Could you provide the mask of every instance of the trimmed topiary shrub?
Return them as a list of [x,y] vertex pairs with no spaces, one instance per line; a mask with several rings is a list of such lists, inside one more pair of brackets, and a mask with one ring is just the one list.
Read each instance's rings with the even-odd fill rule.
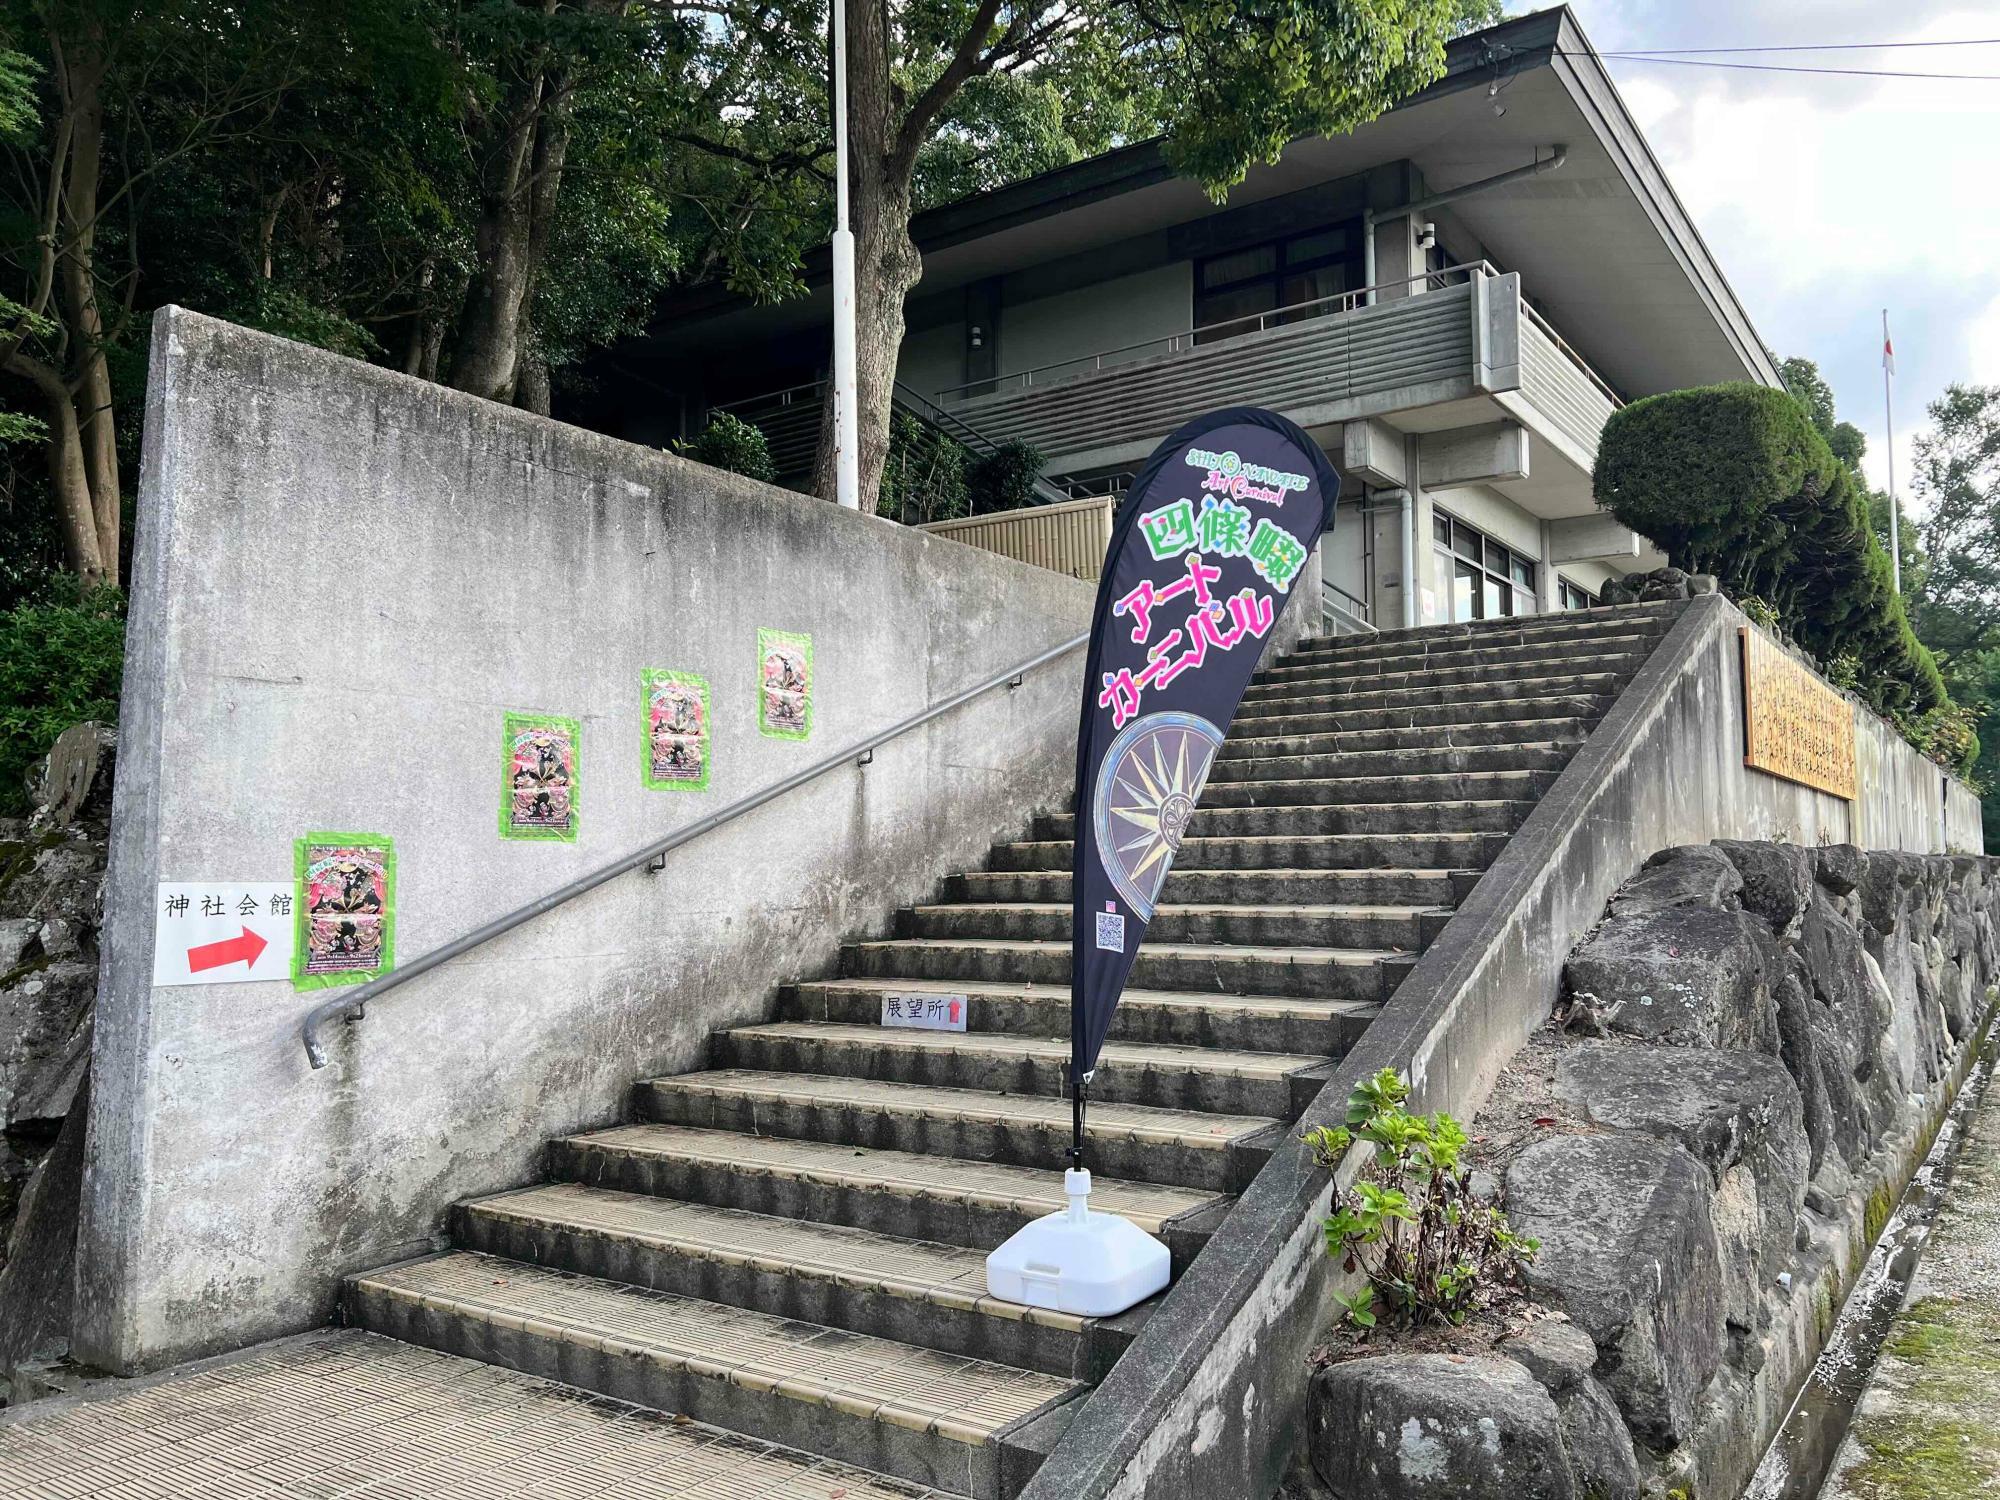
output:
[[1642,399],[1613,414],[1600,439],[1594,482],[1598,502],[1625,524],[1668,550],[1682,568],[1715,574],[1732,598],[1764,600],[1798,643],[1824,661],[1847,655],[1857,664],[1855,690],[1886,716],[1915,718],[1949,703],[1932,654],[1916,639],[1892,582],[1892,564],[1870,527],[1866,503],[1849,466],[1837,458],[1796,400],[1783,391],[1744,382],[1682,390]]

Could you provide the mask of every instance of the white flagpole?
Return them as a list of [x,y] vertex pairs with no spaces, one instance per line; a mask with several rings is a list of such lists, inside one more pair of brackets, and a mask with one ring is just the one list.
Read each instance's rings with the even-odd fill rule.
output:
[[831,0],[837,213],[832,245],[833,293],[833,364],[836,458],[836,501],[845,508],[859,508],[859,456],[855,306],[855,242],[850,223],[848,163],[849,151],[845,0]]
[[1883,362],[1885,397],[1885,428],[1887,443],[1887,467],[1889,500],[1890,504],[1892,574],[1895,591],[1901,595],[1900,539],[1899,505],[1896,485],[1892,398],[1892,382],[1894,370],[1893,351],[1885,307],[1882,312],[1883,334]]

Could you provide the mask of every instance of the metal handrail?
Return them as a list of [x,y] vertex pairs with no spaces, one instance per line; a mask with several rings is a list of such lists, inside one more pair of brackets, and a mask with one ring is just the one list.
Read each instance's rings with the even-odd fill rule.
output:
[[1103,369],[1105,360],[1152,349],[1171,354],[1192,346],[1202,338],[1230,328],[1248,332],[1264,331],[1269,321],[1357,310],[1373,292],[1431,283],[1441,289],[1460,284],[1441,279],[1459,273],[1497,276],[1499,271],[1488,262],[1479,260],[1399,277],[1386,282],[1197,327],[1186,332],[1174,334],[943,389],[935,393],[938,401],[983,387],[979,394],[990,394],[1005,382],[1017,382],[1020,389],[1032,388],[1036,376],[1080,366],[1092,372]]
[[872,756],[873,750],[1000,686],[1019,687],[1026,674],[1078,648],[1090,638],[1087,631],[957,693],[885,729],[850,744],[822,760],[605,865],[382,976],[312,1009],[302,1023],[301,1038],[312,1068],[321,1069],[328,1062],[320,1029],[333,1020],[355,1021],[364,1018],[368,1002],[621,875],[663,858],[666,854],[843,765]]
[[823,391],[826,381],[822,378],[759,394],[713,405],[710,410],[734,413],[742,409],[768,402],[783,406],[794,404],[794,398],[803,392],[810,392],[817,398]]

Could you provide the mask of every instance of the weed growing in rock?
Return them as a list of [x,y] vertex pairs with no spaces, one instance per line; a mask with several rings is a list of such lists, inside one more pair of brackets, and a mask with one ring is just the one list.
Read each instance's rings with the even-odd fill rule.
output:
[[1345,1126],[1317,1129],[1302,1137],[1320,1165],[1334,1170],[1358,1139],[1377,1147],[1373,1162],[1345,1193],[1336,1195],[1333,1213],[1323,1221],[1328,1250],[1349,1274],[1364,1273],[1368,1283],[1352,1295],[1335,1294],[1349,1322],[1366,1331],[1385,1318],[1392,1326],[1419,1328],[1436,1319],[1456,1324],[1490,1301],[1497,1289],[1515,1284],[1519,1267],[1534,1257],[1538,1241],[1513,1234],[1499,1208],[1480,1201],[1471,1190],[1471,1170],[1460,1163],[1467,1137],[1462,1125],[1448,1114],[1415,1115],[1405,1109],[1409,1086],[1394,1070],[1385,1069],[1358,1085],[1348,1100]]

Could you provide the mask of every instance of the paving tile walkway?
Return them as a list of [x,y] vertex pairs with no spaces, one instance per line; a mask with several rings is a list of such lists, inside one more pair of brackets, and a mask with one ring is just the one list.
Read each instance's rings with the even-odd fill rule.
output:
[[121,1383],[0,1416],[0,1497],[12,1500],[426,1500],[887,1500],[932,1500],[934,1492],[541,1380],[354,1330],[325,1330],[147,1381]]
[[1974,1113],[1935,1225],[1923,1249],[1904,1307],[1893,1322],[1821,1500],[1970,1500],[1979,1496],[2000,1496],[2000,1079],[1992,1079]]

